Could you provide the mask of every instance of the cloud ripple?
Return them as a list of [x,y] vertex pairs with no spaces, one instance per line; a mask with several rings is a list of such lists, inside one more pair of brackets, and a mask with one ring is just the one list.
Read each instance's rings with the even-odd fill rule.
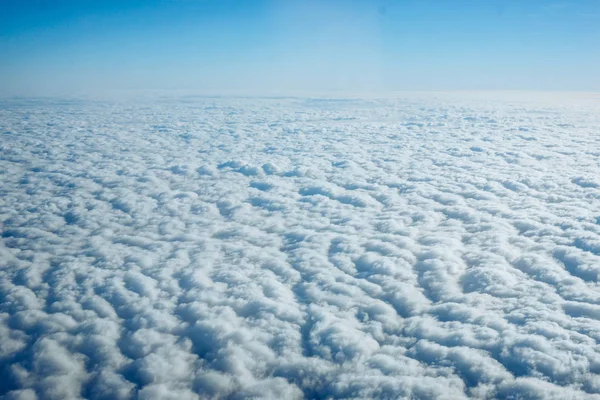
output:
[[598,100],[544,101],[537,99],[471,99],[456,94],[342,101],[291,99],[200,99],[150,101],[135,103],[5,101],[0,109],[0,395],[17,399],[60,399],[331,398],[496,398],[567,399],[600,398],[600,152]]

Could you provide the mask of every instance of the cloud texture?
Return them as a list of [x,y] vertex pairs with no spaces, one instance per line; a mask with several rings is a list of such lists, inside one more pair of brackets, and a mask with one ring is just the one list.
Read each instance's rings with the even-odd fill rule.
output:
[[0,108],[0,394],[10,399],[63,399],[332,398],[482,398],[575,399],[600,398],[600,117],[600,101],[573,97],[566,100],[471,98],[455,95],[412,96],[390,99],[166,99],[133,104],[93,102],[7,101]]

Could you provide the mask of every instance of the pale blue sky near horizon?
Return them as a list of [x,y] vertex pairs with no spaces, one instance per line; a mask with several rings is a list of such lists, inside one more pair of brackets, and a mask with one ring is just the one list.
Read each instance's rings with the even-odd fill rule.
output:
[[301,91],[372,92],[423,90],[545,90],[600,91],[600,0],[547,1],[477,0],[379,0],[259,0],[253,1],[231,0],[78,0],[0,0],[0,96],[90,95],[124,91],[184,91],[190,93],[283,94]]

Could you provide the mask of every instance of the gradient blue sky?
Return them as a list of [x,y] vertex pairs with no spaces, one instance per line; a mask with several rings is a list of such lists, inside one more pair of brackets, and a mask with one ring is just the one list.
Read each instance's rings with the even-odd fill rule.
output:
[[219,0],[121,0],[0,0],[0,95],[23,95],[92,94],[125,91],[180,91],[204,93],[279,94],[307,91],[381,92],[407,90],[600,90],[600,0],[549,1],[545,0],[380,0],[270,0],[264,1]]

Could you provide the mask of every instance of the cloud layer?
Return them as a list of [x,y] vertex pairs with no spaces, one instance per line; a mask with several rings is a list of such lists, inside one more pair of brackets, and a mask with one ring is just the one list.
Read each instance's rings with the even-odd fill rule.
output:
[[134,104],[90,102],[10,101],[0,106],[0,393],[10,398],[176,399],[215,398],[517,398],[561,399],[600,398],[600,138],[600,103],[592,98],[553,102],[536,99],[474,99],[453,95],[432,95],[389,99],[165,99]]

